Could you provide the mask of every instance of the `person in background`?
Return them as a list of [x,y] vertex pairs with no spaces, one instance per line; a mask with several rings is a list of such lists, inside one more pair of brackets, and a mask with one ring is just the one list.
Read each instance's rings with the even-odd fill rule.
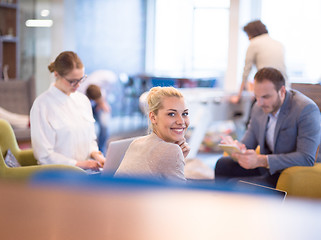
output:
[[178,90],[172,87],[154,87],[148,92],[147,101],[149,110],[150,130],[150,134],[136,139],[130,145],[118,169],[114,176],[138,176],[151,177],[159,179],[176,180],[186,181],[184,173],[185,157],[189,154],[190,148],[186,141],[184,136],[189,125],[189,121],[188,110],[185,105],[184,97]]
[[7,120],[13,128],[14,129],[16,128],[25,129],[30,127],[30,123],[29,116],[24,114],[19,114],[11,112],[1,107],[0,108],[0,118]]
[[109,130],[108,125],[110,124],[112,108],[112,104],[114,104],[120,93],[118,88],[120,83],[118,76],[114,72],[110,70],[101,69],[93,71],[89,75],[85,82],[79,86],[78,91],[88,96],[87,94],[87,90],[90,85],[95,85],[100,88],[101,98],[101,102],[105,107],[98,107],[95,112],[94,108],[96,104],[95,101],[91,100],[92,105],[94,113],[94,117],[96,121],[95,125],[98,145],[100,150],[105,156],[107,149],[107,143],[109,135]]
[[111,109],[109,105],[106,100],[102,96],[101,90],[99,86],[92,84],[90,85],[89,85],[86,91],[86,95],[90,100],[92,105],[93,115],[95,119],[97,124],[98,146],[100,150],[105,156],[106,152],[106,146],[108,138],[108,120],[110,115]]
[[264,67],[272,67],[278,69],[283,75],[286,80],[287,78],[285,60],[285,53],[284,46],[280,42],[273,39],[269,36],[268,31],[265,25],[259,20],[255,20],[247,24],[243,29],[246,33],[250,41],[250,43],[247,49],[244,68],[243,71],[242,82],[238,94],[231,97],[230,101],[233,103],[237,103],[241,100],[243,90],[249,90],[248,79],[250,73],[254,64],[258,71]]
[[[285,85],[285,80],[281,72],[273,68],[263,68],[256,73],[254,80],[254,91],[256,102],[252,109],[249,126],[241,142],[234,140],[229,136],[223,138],[222,143],[236,145],[241,149],[241,153],[233,153],[232,157],[224,157],[218,160],[215,169],[215,181],[220,182],[235,182],[239,180],[244,180],[272,187],[275,187],[280,174],[285,169],[292,166],[310,166],[314,165],[316,152],[320,143],[320,111],[316,104],[309,98],[297,91],[293,90],[286,90]],[[255,149],[260,146],[260,152],[258,155]]]
[[31,138],[34,154],[40,164],[63,164],[77,166],[83,169],[97,170],[104,165],[105,158],[98,149],[94,126],[94,121],[90,102],[84,94],[77,92],[77,88],[86,78],[83,64],[76,53],[70,51],[66,51],[59,54],[55,60],[48,67],[49,71],[54,74],[56,81],[51,85],[49,89],[36,98],[30,112]]

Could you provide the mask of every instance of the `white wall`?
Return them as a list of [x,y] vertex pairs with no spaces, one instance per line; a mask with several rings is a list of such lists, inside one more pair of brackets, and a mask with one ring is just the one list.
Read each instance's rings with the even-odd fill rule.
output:
[[[50,62],[51,52],[52,52],[51,47],[51,42],[52,28],[35,28],[35,36],[36,34],[35,41],[35,73],[36,91],[36,95],[38,95],[47,89],[50,83],[49,77],[50,75],[47,67]],[[36,19],[40,19],[40,13],[42,9],[47,9],[51,10],[50,0],[36,0],[35,17]]]
[[231,0],[230,11],[230,31],[229,42],[228,63],[228,67],[225,79],[224,86],[224,90],[229,92],[233,92],[238,91],[240,85],[242,80],[242,76],[245,58],[247,47],[249,43],[248,37],[243,30],[243,27],[249,22],[256,19],[260,19],[261,11],[260,13],[261,4],[261,0]]
[[240,0],[231,0],[230,9],[230,22],[229,37],[228,60],[228,65],[227,70],[224,81],[224,90],[230,92],[236,92],[238,88],[238,78],[239,80],[238,73],[238,48],[239,30],[238,32],[239,24],[239,8]]

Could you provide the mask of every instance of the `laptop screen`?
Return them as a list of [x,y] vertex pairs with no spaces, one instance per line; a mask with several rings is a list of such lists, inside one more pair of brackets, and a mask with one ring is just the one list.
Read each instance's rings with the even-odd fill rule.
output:
[[247,190],[254,193],[259,193],[266,194],[280,198],[280,200],[284,200],[287,194],[287,192],[273,188],[261,185],[254,183],[249,182],[241,180],[240,179],[236,185],[242,189]]
[[134,138],[129,138],[110,142],[107,149],[106,158],[105,164],[102,172],[105,174],[114,175],[114,174],[120,165],[121,162],[129,146],[132,142],[133,140],[137,138],[138,137],[132,137]]

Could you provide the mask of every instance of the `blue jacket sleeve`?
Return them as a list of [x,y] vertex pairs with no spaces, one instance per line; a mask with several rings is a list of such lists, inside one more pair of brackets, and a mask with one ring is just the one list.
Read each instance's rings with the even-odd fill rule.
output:
[[[296,144],[296,148],[294,151],[287,153],[277,153],[268,155],[270,169],[270,173],[273,174],[279,171],[292,166],[311,166],[314,164],[316,151],[320,143],[320,112],[315,104],[309,104],[303,108],[299,117],[297,121],[297,126],[293,126],[297,128]],[[293,139],[289,139],[289,142],[293,141]],[[276,146],[280,148],[283,146]]]

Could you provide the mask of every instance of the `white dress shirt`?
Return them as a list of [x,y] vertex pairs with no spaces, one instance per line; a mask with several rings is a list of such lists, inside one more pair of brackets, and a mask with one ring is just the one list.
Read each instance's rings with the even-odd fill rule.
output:
[[273,153],[274,149],[274,137],[275,129],[278,117],[280,110],[280,108],[275,115],[271,114],[269,114],[269,118],[267,126],[266,135],[266,142],[269,148]]
[[72,93],[68,96],[53,85],[48,90],[35,99],[30,114],[31,135],[32,145],[36,159],[42,164],[59,164],[74,165],[79,161],[83,161],[88,159],[92,151],[98,151],[94,126],[94,119],[92,113],[91,104],[86,96],[78,92]]

